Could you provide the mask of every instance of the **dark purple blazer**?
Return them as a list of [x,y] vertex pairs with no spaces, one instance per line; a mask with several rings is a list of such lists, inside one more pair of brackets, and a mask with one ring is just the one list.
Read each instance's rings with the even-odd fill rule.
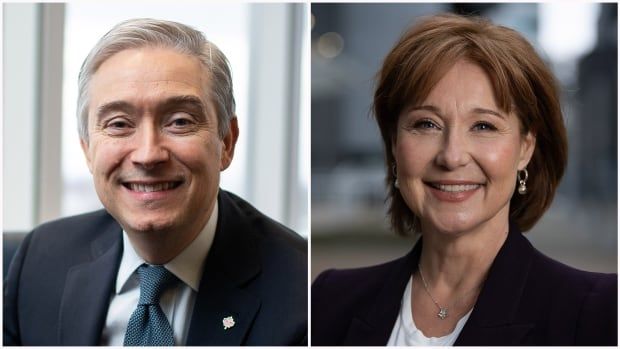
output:
[[[512,225],[507,239],[493,262],[474,309],[454,345],[539,345],[617,345],[617,274],[606,274],[581,271],[552,260],[535,249],[531,243]],[[311,346],[334,345],[359,346],[366,345],[379,346],[386,345],[397,317],[405,287],[419,260],[422,244],[421,238],[411,252],[404,257],[378,266],[346,270],[329,270],[319,275],[312,286],[311,305]]]

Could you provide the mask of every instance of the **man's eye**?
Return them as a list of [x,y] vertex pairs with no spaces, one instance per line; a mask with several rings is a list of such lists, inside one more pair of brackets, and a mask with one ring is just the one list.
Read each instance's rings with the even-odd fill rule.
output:
[[122,118],[116,118],[109,121],[105,124],[105,128],[108,129],[125,129],[132,126],[131,125],[127,120],[126,120]]
[[187,119],[180,118],[178,119],[173,120],[171,124],[174,126],[179,127],[183,127],[191,125],[192,123],[191,121]]
[[114,121],[110,123],[108,123],[107,127],[115,128],[119,128],[117,129],[128,127],[129,125],[127,122],[123,121]]
[[189,132],[193,130],[196,123],[192,116],[185,112],[175,112],[171,117],[165,127],[170,131],[174,133],[180,133]]
[[129,121],[122,118],[116,118],[111,120],[104,125],[103,131],[112,136],[122,136],[130,134],[132,131],[132,125]]

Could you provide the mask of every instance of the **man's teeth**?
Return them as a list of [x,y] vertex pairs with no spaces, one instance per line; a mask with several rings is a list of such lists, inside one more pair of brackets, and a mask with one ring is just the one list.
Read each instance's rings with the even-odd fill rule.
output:
[[481,185],[477,184],[457,185],[452,185],[434,184],[433,186],[438,189],[443,191],[450,192],[460,192],[472,190],[476,189]]
[[145,192],[150,192],[167,190],[173,187],[174,187],[174,182],[165,182],[167,183],[147,184],[140,184],[130,183],[129,186],[132,191]]

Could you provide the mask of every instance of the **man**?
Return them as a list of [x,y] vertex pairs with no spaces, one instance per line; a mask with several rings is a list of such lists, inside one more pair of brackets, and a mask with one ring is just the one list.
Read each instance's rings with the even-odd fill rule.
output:
[[219,175],[232,161],[238,131],[229,65],[222,52],[199,32],[182,24],[160,20],[138,19],[120,23],[104,36],[86,58],[79,76],[78,118],[81,143],[99,198],[106,209],[41,225],[26,237],[14,259],[5,283],[4,314],[4,345],[305,345],[307,333],[307,254],[305,241],[291,231],[263,215],[246,202],[232,194],[218,189]]

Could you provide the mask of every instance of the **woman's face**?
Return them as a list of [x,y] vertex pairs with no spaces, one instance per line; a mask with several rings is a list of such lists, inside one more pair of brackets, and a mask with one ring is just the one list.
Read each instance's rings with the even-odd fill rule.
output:
[[444,233],[459,233],[475,230],[491,222],[507,224],[510,200],[515,190],[517,171],[526,167],[534,150],[535,138],[531,133],[521,134],[519,118],[512,113],[508,114],[497,106],[491,82],[484,70],[476,64],[461,60],[454,65],[437,84],[423,102],[404,111],[399,117],[393,152],[396,162],[400,191],[407,205],[422,222],[422,231],[434,230]]

